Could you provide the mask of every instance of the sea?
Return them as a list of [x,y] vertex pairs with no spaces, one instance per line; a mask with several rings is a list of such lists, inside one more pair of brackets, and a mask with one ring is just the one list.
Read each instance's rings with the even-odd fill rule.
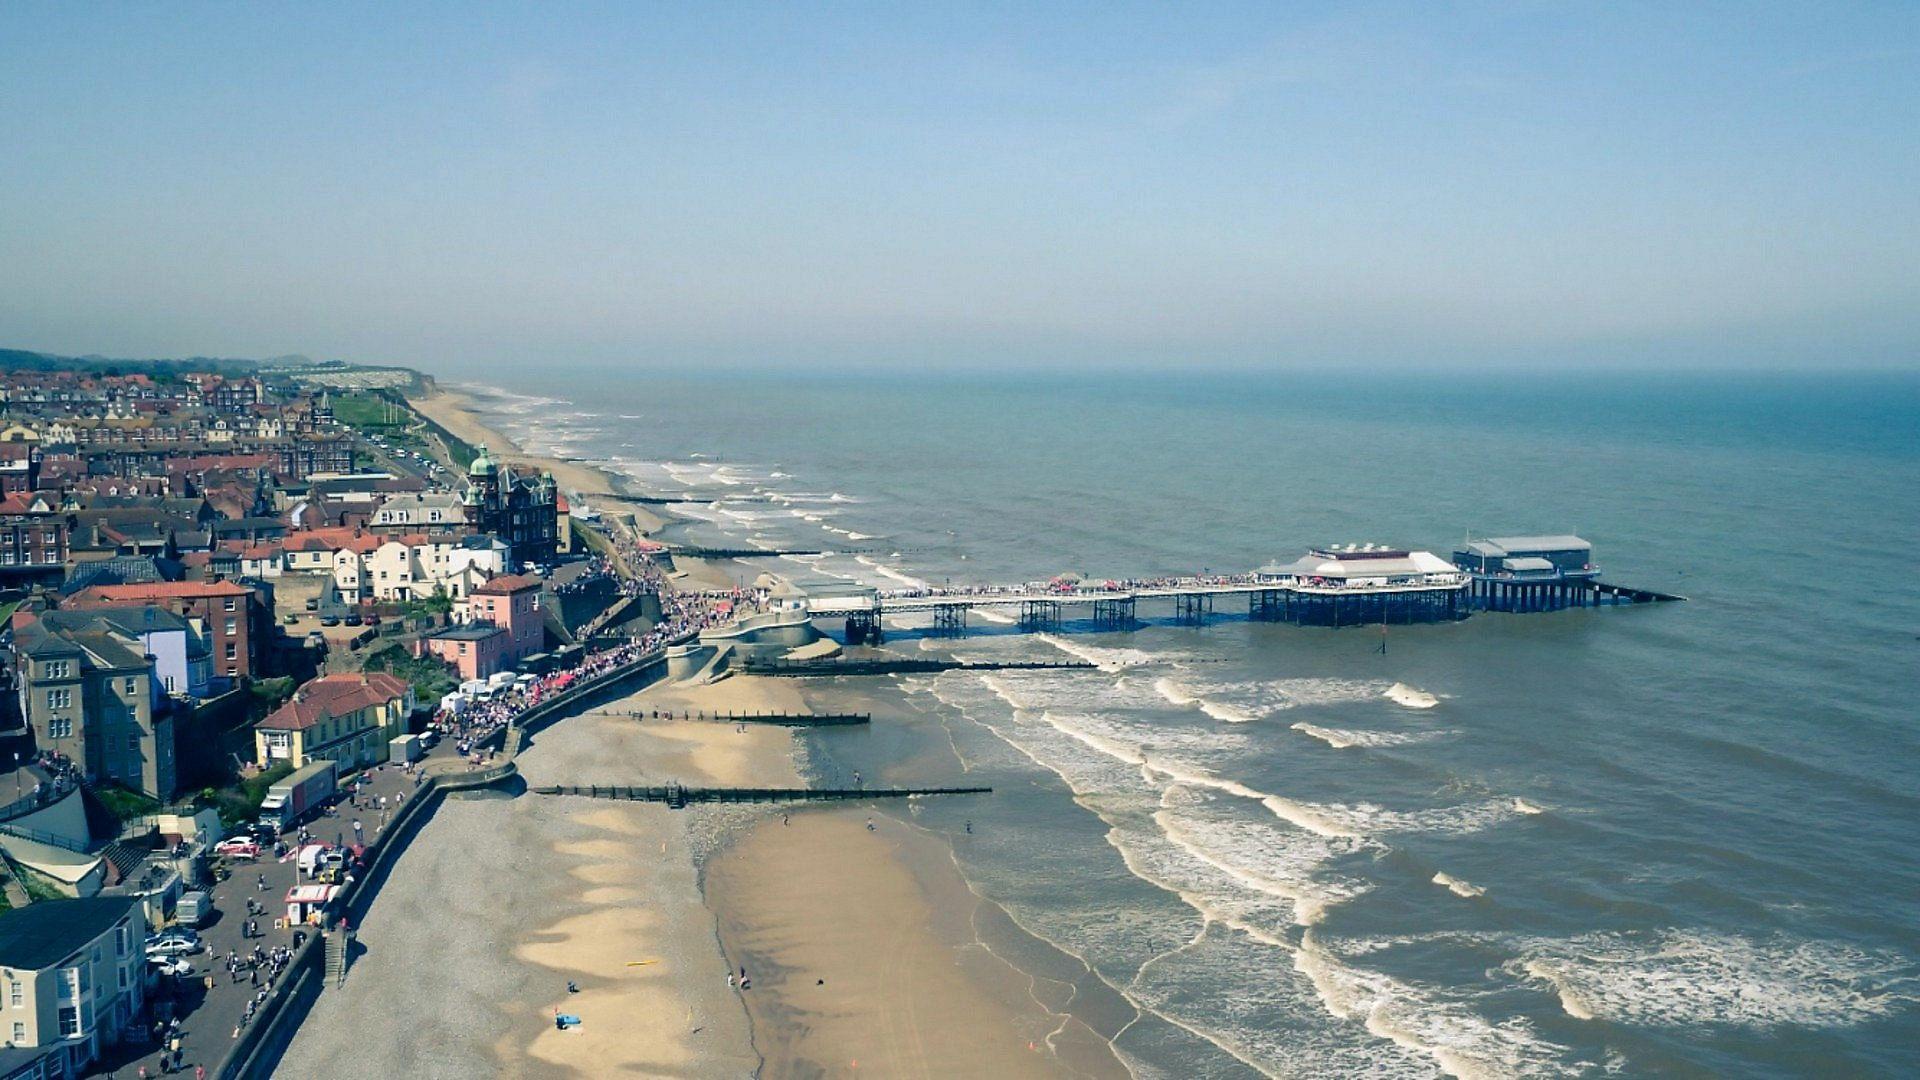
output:
[[1078,671],[975,671],[853,680],[823,689],[874,709],[873,727],[811,735],[823,781],[991,784],[994,795],[885,808],[950,839],[959,870],[1005,925],[982,919],[982,944],[1032,975],[1034,997],[1085,1022],[1137,1077],[1915,1077],[1920,1066],[1920,376],[1893,374],[1390,374],[1324,370],[1252,375],[687,375],[555,370],[475,390],[484,416],[530,449],[602,464],[650,492],[691,498],[669,541],[823,553],[750,559],[741,574],[857,579],[884,588],[1243,571],[1326,544],[1375,543],[1451,553],[1466,536],[1575,533],[1592,541],[1604,581],[1686,596],[1685,602],[1538,614],[1479,614],[1453,625],[1327,629],[1258,623],[1225,597],[1202,627],[1143,604],[1139,628],[1115,633],[1072,622],[1044,635],[977,613],[963,639],[890,618],[885,647],[910,655],[1093,662]]

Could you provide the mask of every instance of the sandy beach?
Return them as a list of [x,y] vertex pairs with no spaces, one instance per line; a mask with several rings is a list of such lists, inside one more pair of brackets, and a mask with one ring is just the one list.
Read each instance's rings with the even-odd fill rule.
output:
[[[635,532],[649,537],[677,519],[658,507],[622,498],[619,493],[627,490],[621,480],[594,466],[572,460],[529,453],[511,439],[479,418],[472,397],[461,390],[437,386],[432,394],[408,397],[408,404],[467,443],[488,446],[490,455],[507,463],[532,466],[551,472],[562,490],[571,497],[582,496],[605,515],[630,521]],[[701,589],[728,589],[737,585],[744,572],[730,563],[709,561],[681,555],[674,557],[675,580],[683,587]]]
[[[1037,1001],[1031,980],[980,943],[979,904],[954,866],[946,840],[860,806],[794,809],[763,806],[666,806],[550,796],[450,798],[413,841],[359,930],[364,947],[344,986],[323,993],[278,1070],[288,1077],[331,1077],[360,1070],[370,1045],[400,1073],[415,1076],[1126,1076],[1102,1038]],[[726,722],[728,712],[807,711],[799,682],[734,675],[709,684],[657,683],[540,731],[516,760],[528,785],[685,783],[712,786],[803,786],[793,729]],[[569,489],[607,491],[610,480],[588,466],[527,455],[470,415],[463,394],[445,391],[415,405],[457,435],[511,460],[548,467]],[[580,1017],[579,1027],[557,1030],[557,1011]]]

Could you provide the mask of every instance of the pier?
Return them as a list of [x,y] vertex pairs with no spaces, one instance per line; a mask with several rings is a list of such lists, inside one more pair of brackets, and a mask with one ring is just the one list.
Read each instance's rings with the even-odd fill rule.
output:
[[545,795],[566,795],[593,798],[665,803],[671,808],[680,809],[691,803],[761,803],[862,801],[870,799],[982,794],[992,794],[992,787],[953,787],[854,789],[771,788],[706,788],[670,784],[659,786],[577,786],[555,785],[530,789],[535,793]]
[[967,634],[969,613],[984,609],[1006,610],[1023,631],[1054,631],[1071,617],[1090,620],[1100,630],[1129,630],[1140,624],[1143,604],[1165,605],[1176,625],[1203,626],[1215,615],[1217,606],[1244,598],[1249,621],[1324,627],[1433,624],[1464,620],[1476,611],[1524,613],[1685,600],[1682,596],[1600,582],[1591,560],[1591,544],[1573,535],[1471,539],[1450,561],[1427,551],[1354,544],[1313,549],[1291,564],[1265,566],[1247,575],[1166,577],[1146,583],[1111,581],[1097,584],[1072,576],[1021,585],[881,591],[833,581],[816,591],[803,584],[788,594],[813,617],[844,618],[848,645],[882,643],[885,615],[930,614],[935,636],[958,637]]

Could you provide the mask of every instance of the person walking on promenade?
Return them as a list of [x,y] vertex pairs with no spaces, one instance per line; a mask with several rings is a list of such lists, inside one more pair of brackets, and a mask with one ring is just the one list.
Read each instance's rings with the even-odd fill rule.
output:
[[352,823],[352,828],[356,835],[356,843],[364,843],[364,833],[363,826],[360,820],[355,818]]

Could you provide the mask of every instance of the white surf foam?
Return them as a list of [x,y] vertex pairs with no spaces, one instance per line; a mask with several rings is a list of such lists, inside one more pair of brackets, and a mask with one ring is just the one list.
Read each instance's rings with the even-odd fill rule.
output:
[[1061,651],[1093,664],[1102,671],[1115,672],[1124,668],[1159,662],[1162,658],[1138,649],[1126,648],[1106,648],[1069,640],[1050,634],[1043,633],[1034,636],[1036,640],[1043,642]]
[[1479,897],[1485,894],[1484,889],[1452,876],[1444,872],[1436,872],[1432,879],[1433,884],[1444,886],[1456,895],[1465,898]]
[[[1464,1003],[1445,999],[1438,988],[1422,986],[1349,963],[1337,943],[1324,943],[1310,927],[1293,956],[1295,967],[1311,979],[1324,1005],[1339,1018],[1361,1021],[1370,1033],[1426,1055],[1445,1073],[1462,1079],[1563,1074],[1571,1072],[1564,1064],[1567,1049],[1541,1038],[1524,1018],[1515,1017],[1493,1024]],[[1369,951],[1370,943],[1357,943],[1359,952]]]
[[1396,703],[1408,708],[1421,709],[1429,709],[1439,705],[1439,699],[1431,693],[1396,682],[1384,692],[1385,696]]
[[881,575],[910,588],[927,588],[927,582],[886,565],[868,556],[862,555],[855,558],[857,562]]
[[1185,687],[1171,678],[1162,677],[1154,680],[1153,687],[1165,700],[1174,705],[1183,707],[1195,704],[1200,698]]
[[1290,728],[1320,740],[1337,749],[1360,747],[1382,747],[1410,745],[1432,741],[1453,734],[1447,731],[1391,732],[1327,728],[1305,722],[1295,722]]
[[1513,808],[1517,813],[1525,815],[1536,815],[1546,813],[1545,809],[1522,798],[1515,797],[1513,801]]
[[1914,989],[1903,960],[1832,942],[1778,937],[1762,940],[1703,930],[1669,930],[1638,933],[1612,932],[1591,934],[1564,940],[1530,940],[1522,944],[1525,955],[1506,968],[1551,986],[1569,1016],[1659,1027],[1730,1026],[1761,1030],[1779,1026],[1846,1027],[1873,1020],[1914,1001]]

